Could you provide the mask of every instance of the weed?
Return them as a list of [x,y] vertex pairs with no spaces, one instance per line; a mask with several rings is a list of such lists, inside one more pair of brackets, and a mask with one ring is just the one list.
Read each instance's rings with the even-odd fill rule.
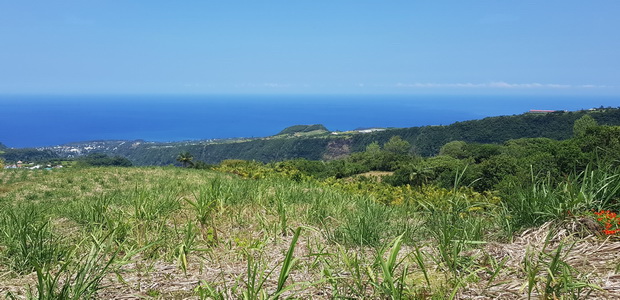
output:
[[66,255],[66,249],[63,247],[59,238],[53,234],[50,228],[50,222],[44,219],[37,209],[31,206],[17,207],[5,211],[0,221],[0,231],[2,235],[1,239],[6,247],[6,255],[12,268],[19,273],[25,273],[33,271],[35,268],[55,263]]
[[530,300],[535,290],[541,299],[558,299],[568,295],[571,299],[580,299],[587,298],[594,290],[601,289],[597,286],[592,284],[581,278],[574,268],[565,262],[562,253],[569,253],[572,247],[570,246],[564,250],[565,244],[560,243],[554,251],[547,252],[547,249],[550,245],[550,236],[549,234],[542,248],[538,255],[530,249],[524,258],[523,267],[527,281],[527,286],[528,298]]
[[359,205],[357,210],[344,212],[343,224],[334,230],[331,235],[332,240],[338,243],[343,243],[348,245],[369,246],[376,246],[381,244],[384,236],[390,232],[389,224],[385,220],[390,220],[391,210],[389,207],[376,203],[369,199],[365,199],[355,204]]
[[218,178],[211,181],[209,185],[201,187],[201,188],[198,194],[194,193],[193,196],[194,200],[186,198],[186,202],[191,206],[194,211],[197,220],[201,226],[205,238],[208,233],[207,227],[210,226],[210,232],[212,235],[215,242],[218,240],[215,219],[215,214],[223,210],[224,204],[231,194],[227,192],[231,190],[222,187],[222,180]]
[[373,283],[383,294],[388,295],[392,299],[402,299],[406,297],[407,291],[404,281],[408,272],[408,267],[406,264],[399,275],[396,273],[398,265],[403,261],[398,262],[398,257],[401,247],[403,236],[402,234],[391,243],[391,249],[386,260],[383,258],[385,251],[380,251],[377,259],[382,271],[382,283]]
[[89,299],[94,298],[97,292],[102,288],[100,284],[116,257],[117,252],[109,253],[112,251],[109,245],[104,245],[105,240],[100,242],[94,240],[88,253],[77,259],[74,264],[73,261],[77,254],[77,247],[65,256],[65,262],[61,264],[60,269],[56,271],[48,265],[40,265],[36,266],[37,280],[36,288],[37,294],[36,298],[30,290],[27,298],[40,300],[47,299]]

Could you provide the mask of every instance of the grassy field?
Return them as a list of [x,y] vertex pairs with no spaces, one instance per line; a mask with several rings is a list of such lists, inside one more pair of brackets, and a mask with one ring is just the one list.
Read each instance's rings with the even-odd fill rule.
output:
[[504,199],[463,189],[445,190],[431,187],[408,193],[390,204],[379,201],[377,192],[362,182],[331,183],[274,176],[262,179],[246,179],[226,172],[171,168],[72,168],[50,171],[0,170],[0,296],[17,299],[170,299],[381,298],[404,299],[490,299],[541,298],[551,299],[616,298],[620,289],[620,244],[614,235],[602,235],[600,225],[587,209],[605,204],[620,187],[617,172],[592,171],[569,178],[564,186],[550,187],[542,180],[527,189],[515,190],[514,198]]

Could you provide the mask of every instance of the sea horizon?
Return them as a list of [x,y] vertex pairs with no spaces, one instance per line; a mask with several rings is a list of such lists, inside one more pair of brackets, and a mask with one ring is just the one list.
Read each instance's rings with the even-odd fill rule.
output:
[[533,109],[574,111],[599,107],[617,107],[620,103],[620,97],[614,96],[485,95],[380,95],[70,95],[0,95],[0,142],[11,148],[41,147],[93,140],[141,140],[157,142],[168,142],[217,139],[264,137],[274,135],[286,127],[301,124],[322,124],[332,131],[347,131],[359,128],[386,127],[401,128],[434,125],[447,125],[457,122],[496,116],[521,114]]

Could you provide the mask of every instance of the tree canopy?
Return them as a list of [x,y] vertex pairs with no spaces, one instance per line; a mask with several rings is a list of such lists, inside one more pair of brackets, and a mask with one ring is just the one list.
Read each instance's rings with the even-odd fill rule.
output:
[[399,136],[392,136],[389,141],[385,143],[383,147],[384,151],[385,151],[396,154],[408,154],[411,148],[411,144],[409,142],[405,141]]
[[26,161],[33,162],[49,161],[50,160],[60,158],[57,154],[50,150],[40,150],[32,148],[21,148],[17,149],[9,148],[4,148],[0,153],[0,158],[4,158],[8,162]]
[[598,124],[596,120],[591,116],[587,114],[586,114],[574,122],[573,131],[573,136],[576,137],[582,137],[586,134],[588,130],[597,126],[598,126]]
[[322,131],[326,131],[327,132],[328,130],[324,125],[320,124],[315,124],[313,125],[296,125],[285,128],[285,129],[278,133],[278,135],[289,134],[302,133],[320,130]]
[[129,167],[133,164],[126,158],[119,156],[109,156],[105,154],[99,153],[92,153],[88,155],[78,159],[78,166],[94,166],[99,167],[110,166],[114,166]]

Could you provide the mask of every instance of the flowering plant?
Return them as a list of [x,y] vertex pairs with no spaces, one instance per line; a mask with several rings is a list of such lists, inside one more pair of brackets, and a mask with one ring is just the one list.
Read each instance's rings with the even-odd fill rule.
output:
[[601,231],[606,235],[614,235],[620,232],[620,216],[615,213],[608,210],[600,210],[599,212],[595,211],[593,212],[597,220],[600,224],[604,226],[604,229]]

